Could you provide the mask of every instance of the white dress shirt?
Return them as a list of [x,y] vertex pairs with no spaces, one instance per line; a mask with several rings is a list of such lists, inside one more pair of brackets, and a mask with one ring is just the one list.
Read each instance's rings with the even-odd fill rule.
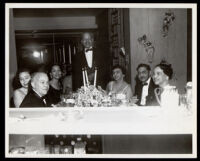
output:
[[87,53],[85,48],[85,54],[88,66],[91,68],[92,68],[92,63],[93,55],[93,51],[87,51]]
[[140,104],[142,105],[146,105],[146,96],[148,96],[148,91],[150,82],[150,78],[149,78],[146,83],[148,84],[146,85],[144,85],[142,89],[141,101]]

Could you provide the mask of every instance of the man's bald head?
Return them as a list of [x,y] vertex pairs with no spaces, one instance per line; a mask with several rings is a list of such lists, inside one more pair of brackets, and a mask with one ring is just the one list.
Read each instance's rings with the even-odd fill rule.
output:
[[47,74],[43,72],[37,72],[33,74],[32,77],[31,81],[31,85],[34,91],[41,96],[42,96],[46,95],[49,89],[49,80]]
[[85,32],[80,36],[82,37],[81,42],[85,48],[88,48],[93,47],[94,41],[94,34],[90,32]]

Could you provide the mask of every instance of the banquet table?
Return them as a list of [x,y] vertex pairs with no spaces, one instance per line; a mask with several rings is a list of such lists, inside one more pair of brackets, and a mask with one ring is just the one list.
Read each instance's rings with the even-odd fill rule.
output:
[[[84,135],[88,134],[93,135],[98,135],[102,136],[103,154],[192,154],[193,145],[192,141],[194,137],[196,127],[194,113],[189,113],[185,108],[181,107],[167,108],[156,106],[142,106],[123,106],[119,107],[65,107],[43,108],[21,108],[9,109],[9,116],[7,120],[7,131],[11,139],[14,138],[14,144],[10,141],[10,147],[18,145],[22,145],[23,140],[15,144],[15,138],[30,138],[31,136],[38,137],[41,143],[41,137],[45,135],[80,135],[78,134]],[[25,147],[27,143],[23,143]],[[42,145],[34,145],[39,147]],[[36,141],[30,144],[36,143]]]
[[70,107],[48,108],[29,108],[9,109],[8,130],[8,134],[189,134],[193,133],[195,128],[195,124],[193,115],[189,115],[180,108],[179,110],[166,110],[163,108],[158,106],[144,107],[134,106],[132,107]]

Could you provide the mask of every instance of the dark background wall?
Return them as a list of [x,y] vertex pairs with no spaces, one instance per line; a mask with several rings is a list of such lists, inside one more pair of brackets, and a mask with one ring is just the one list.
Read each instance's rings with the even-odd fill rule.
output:
[[192,152],[192,135],[104,135],[103,138],[103,153],[106,154],[191,154]]

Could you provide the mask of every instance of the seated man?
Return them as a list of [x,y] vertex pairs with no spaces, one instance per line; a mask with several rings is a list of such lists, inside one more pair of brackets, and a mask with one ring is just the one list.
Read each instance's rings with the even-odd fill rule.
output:
[[21,107],[47,107],[47,103],[44,97],[47,93],[49,89],[49,80],[47,74],[43,72],[38,72],[34,73],[31,80],[31,84],[32,88],[30,92],[26,95],[23,101],[20,106]]
[[135,89],[135,93],[134,95],[140,100],[136,103],[139,105],[144,106],[149,106],[158,105],[158,103],[157,103],[154,91],[154,89],[158,87],[158,86],[154,84],[153,80],[152,80],[150,72],[151,70],[150,66],[146,64],[139,64],[137,68],[138,76],[137,74]]

